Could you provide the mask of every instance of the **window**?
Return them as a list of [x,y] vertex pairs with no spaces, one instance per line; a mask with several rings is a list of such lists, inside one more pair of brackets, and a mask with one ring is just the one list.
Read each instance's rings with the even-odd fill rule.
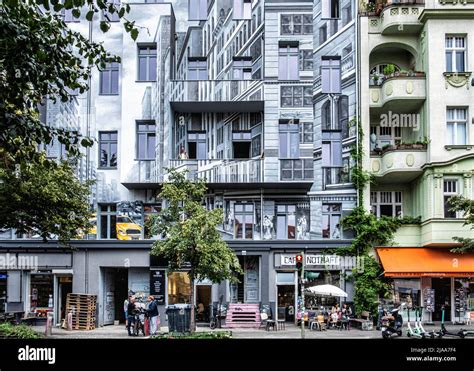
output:
[[348,4],[347,6],[342,9],[342,25],[343,27],[349,23],[352,19],[352,9],[351,4]]
[[300,144],[299,124],[298,120],[280,120],[279,127],[279,138],[280,152],[279,154],[280,158],[285,158],[289,159],[293,158],[296,159],[300,157],[300,153],[299,142]]
[[100,168],[117,168],[117,160],[118,156],[117,152],[118,148],[117,144],[118,142],[118,136],[117,131],[113,131],[109,132],[99,132],[99,158]]
[[299,124],[300,136],[300,143],[313,143],[313,123],[311,122],[303,122]]
[[189,21],[196,20],[206,20],[207,16],[207,0],[188,0],[188,19]]
[[383,148],[389,145],[397,145],[401,143],[401,127],[371,126],[370,131],[371,135],[374,134],[376,135],[376,139],[375,143],[370,142],[371,150],[372,152],[376,148]]
[[291,44],[280,44],[279,51],[279,80],[299,80],[299,56],[298,43],[293,43]]
[[322,92],[324,94],[341,94],[341,64],[340,57],[336,56],[331,56],[329,57],[322,57],[321,66]]
[[321,117],[322,129],[323,131],[327,130],[331,130],[335,128],[333,126],[332,123],[332,118],[331,120],[332,115],[331,104],[331,100],[327,100],[322,106],[321,111]]
[[280,160],[281,170],[281,177],[280,177],[282,181],[305,180],[313,180],[313,159],[300,159],[298,160]]
[[466,41],[465,37],[461,36],[446,36],[445,44],[446,62],[446,72],[464,72],[466,64]]
[[447,145],[465,145],[467,140],[467,110],[464,108],[452,108],[447,110]]
[[99,212],[99,216],[100,216],[99,220],[100,224],[98,225],[99,229],[99,234],[101,239],[113,239],[117,238],[116,228],[117,216],[116,208],[116,204],[98,204]]
[[[322,145],[322,167],[342,167],[342,144],[340,138],[335,137],[334,140],[323,140]],[[334,133],[337,134],[339,133]]]
[[321,0],[322,7],[321,8],[321,19],[333,19],[338,18],[340,17],[339,12],[339,0]]
[[170,305],[186,303],[191,303],[191,282],[187,273],[188,272],[172,272],[168,274],[168,304]]
[[277,205],[277,229],[276,227],[277,235],[277,239],[296,239],[296,205]]
[[320,45],[324,43],[327,39],[327,24],[325,24],[319,28],[319,43]]
[[304,34],[308,35],[312,34],[313,30],[312,19],[312,14],[295,14],[291,15],[287,14],[285,15],[281,15],[281,35],[300,35]]
[[379,218],[382,216],[393,217],[403,217],[402,200],[402,191],[372,191],[371,194],[371,210],[373,214]]
[[138,81],[156,81],[157,65],[157,54],[156,45],[152,46],[138,46]]
[[50,308],[52,311],[53,307],[54,279],[54,275],[50,273],[42,274],[34,274],[32,273],[30,277],[30,302],[31,310],[34,311],[39,308],[46,309]]
[[106,64],[106,68],[100,71],[100,95],[119,95],[119,64],[116,62]]
[[156,144],[156,127],[155,123],[137,122],[137,159],[144,160],[154,160],[156,157],[156,152],[155,148]]
[[456,211],[451,211],[452,206],[449,202],[449,199],[453,196],[459,195],[458,190],[458,181],[455,179],[445,179],[444,182],[443,194],[444,204],[444,217],[447,218],[457,218],[458,216]]
[[251,18],[251,0],[234,0],[233,3],[233,19],[236,20],[246,19],[250,20]]
[[341,129],[343,138],[347,138],[349,135],[349,97],[345,95],[341,95],[338,100],[337,103],[338,125],[340,131]]
[[322,238],[340,239],[341,237],[340,219],[341,219],[341,204],[322,204]]
[[312,107],[312,86],[282,86],[280,91],[281,95],[281,108],[290,107]]
[[189,58],[188,61],[188,80],[206,80],[207,78],[207,60],[203,59]]
[[300,50],[299,61],[299,66],[300,70],[305,71],[312,71],[313,69],[313,55],[312,50]]
[[236,203],[234,208],[235,222],[235,238],[240,239],[253,239],[254,213],[254,205],[251,203]]
[[120,19],[117,8],[118,9],[120,9],[120,0],[108,0],[105,2],[107,6],[112,5],[116,6],[114,12],[108,12],[110,11],[106,10],[103,12],[103,16],[104,20],[107,20],[111,22],[118,22]]
[[236,80],[251,80],[252,78],[252,58],[245,57],[243,58],[234,57],[233,66],[233,79]]

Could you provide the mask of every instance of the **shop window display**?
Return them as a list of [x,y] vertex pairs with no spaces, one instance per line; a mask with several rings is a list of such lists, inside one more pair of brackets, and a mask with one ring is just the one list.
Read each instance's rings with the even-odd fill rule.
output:
[[168,305],[177,304],[190,303],[191,289],[191,283],[188,274],[185,272],[173,272],[168,275]]
[[53,274],[31,274],[30,291],[30,303],[31,311],[37,313],[39,317],[46,317],[46,313],[53,310]]

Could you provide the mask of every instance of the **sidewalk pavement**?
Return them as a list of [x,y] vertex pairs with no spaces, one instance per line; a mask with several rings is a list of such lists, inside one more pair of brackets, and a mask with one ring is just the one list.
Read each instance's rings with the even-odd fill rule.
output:
[[[226,328],[212,330],[206,326],[197,326],[197,332],[232,331],[232,338],[243,339],[301,339],[301,328],[291,324],[286,324],[286,329],[277,331],[265,331],[265,329],[246,328],[234,329],[224,329]],[[51,338],[56,339],[64,339],[105,338],[142,339],[147,338],[143,336],[133,337],[129,337],[126,330],[125,325],[98,327],[97,329],[88,331],[82,330],[69,331],[59,328],[53,328]],[[351,328],[351,331],[331,329],[326,331],[313,331],[305,330],[305,338],[310,339],[324,339],[328,338],[337,339],[360,339],[381,338],[381,332],[376,330],[366,331]],[[446,325],[449,332],[457,333],[461,328],[474,331],[474,325],[467,326],[453,325]],[[430,326],[424,325],[426,331],[436,331],[440,329],[440,324]],[[33,328],[38,332],[45,334],[45,326],[33,326]],[[168,332],[168,327],[162,326],[159,332]],[[406,327],[404,327],[402,338],[409,339],[406,335]]]

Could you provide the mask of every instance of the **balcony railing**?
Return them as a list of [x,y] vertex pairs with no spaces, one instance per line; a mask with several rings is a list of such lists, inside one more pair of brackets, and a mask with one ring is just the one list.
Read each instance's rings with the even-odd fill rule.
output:
[[133,184],[156,183],[160,182],[159,181],[159,177],[157,165],[155,160],[137,160],[132,166],[126,177],[125,181],[122,183]]
[[394,7],[413,5],[424,5],[426,1],[422,0],[370,0],[360,7],[359,14],[367,16],[379,16],[384,9]]
[[170,166],[180,171],[187,170],[189,178],[194,179],[204,179],[208,183],[259,183],[263,181],[263,159],[236,160],[220,159],[206,159],[204,160],[170,160]]
[[254,101],[263,100],[263,82],[260,80],[175,80],[170,82],[170,102],[214,102],[247,101]]
[[346,167],[323,167],[323,189],[327,189],[329,185],[330,186],[334,186],[338,185],[351,183],[351,175],[350,170]]

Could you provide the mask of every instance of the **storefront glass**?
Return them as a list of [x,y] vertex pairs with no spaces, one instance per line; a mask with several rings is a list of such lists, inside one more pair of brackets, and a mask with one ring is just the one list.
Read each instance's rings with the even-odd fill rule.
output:
[[54,275],[46,273],[41,274],[31,274],[30,281],[30,301],[31,311],[38,313],[38,316],[46,316],[46,312],[53,310],[53,290],[54,286],[53,281]]
[[191,285],[189,277],[186,272],[173,272],[168,274],[168,304],[170,305],[174,304],[191,303],[190,296],[191,298]]

